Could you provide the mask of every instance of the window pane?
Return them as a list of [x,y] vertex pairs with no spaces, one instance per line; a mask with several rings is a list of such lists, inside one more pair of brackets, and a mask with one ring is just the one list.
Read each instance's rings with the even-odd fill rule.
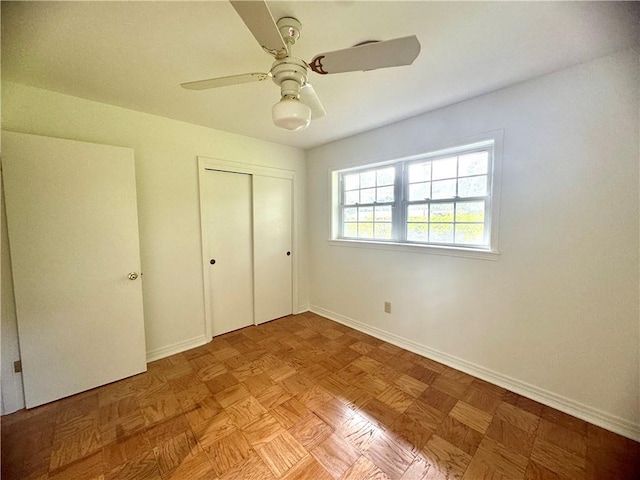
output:
[[347,237],[356,238],[357,236],[357,223],[344,223],[343,237]]
[[375,222],[392,222],[392,206],[375,206]]
[[432,162],[432,178],[433,180],[449,178],[455,178],[457,173],[457,157],[444,158],[446,159],[437,160]]
[[373,223],[359,223],[358,226],[358,237],[363,238],[373,238]]
[[475,202],[461,202],[457,203],[456,208],[456,222],[484,222],[485,202],[483,201],[479,201]]
[[484,224],[456,224],[455,243],[460,244],[479,245],[483,244]]
[[374,171],[366,171],[368,172],[361,173],[360,176],[360,188],[364,188],[373,187],[375,186],[376,176],[376,172]]
[[409,201],[415,201],[427,199],[431,196],[429,191],[430,187],[430,183],[417,183],[415,184],[409,184]]
[[432,204],[431,207],[430,222],[453,222],[454,218],[454,203],[447,203],[445,204]]
[[412,223],[407,225],[407,240],[412,241],[428,242],[427,224],[416,224]]
[[407,215],[407,221],[412,222],[428,222],[428,205],[409,205]]
[[351,191],[345,192],[345,197],[344,201],[345,205],[354,205],[358,203],[359,203],[359,192],[360,191],[356,190],[355,191]]
[[393,185],[395,178],[395,168],[391,167],[377,170],[377,186],[389,185]]
[[414,163],[409,166],[409,177],[408,179],[409,183],[421,182],[430,180],[431,176],[431,165],[430,161],[425,163]]
[[458,196],[463,197],[483,196],[486,195],[487,185],[487,176],[478,176],[476,177],[472,177],[460,178],[458,181]]
[[359,179],[360,175],[358,174],[350,174],[344,176],[344,186],[345,190],[349,190],[358,189],[359,187]]
[[375,197],[376,189],[374,188],[367,188],[369,189],[364,189],[360,190],[360,203],[364,204],[368,204],[376,202],[375,201]]
[[433,243],[453,243],[454,238],[453,237],[453,224],[429,224],[429,241]]
[[455,197],[456,191],[456,180],[455,179],[451,180],[447,180],[437,181],[432,182],[432,198],[434,199],[451,198]]
[[488,152],[484,151],[485,152],[478,152],[459,156],[459,172],[458,174],[461,178],[462,176],[481,175],[487,173],[488,163]]
[[361,222],[369,222],[373,221],[373,207],[359,207],[358,210],[358,221]]
[[375,223],[375,239],[383,239],[388,240],[392,239],[392,229],[390,223]]
[[357,208],[344,208],[343,211],[343,221],[346,222],[352,222],[357,221]]
[[381,187],[377,188],[377,195],[376,202],[392,202],[394,198],[394,186],[389,186],[387,187]]

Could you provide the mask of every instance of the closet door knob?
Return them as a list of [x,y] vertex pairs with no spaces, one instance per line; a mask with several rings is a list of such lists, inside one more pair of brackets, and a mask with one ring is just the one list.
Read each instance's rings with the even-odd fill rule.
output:
[[289,251],[287,251],[286,255],[289,256],[291,255],[291,252]]
[[215,259],[211,259],[210,262],[211,265],[213,265],[217,262],[216,261]]

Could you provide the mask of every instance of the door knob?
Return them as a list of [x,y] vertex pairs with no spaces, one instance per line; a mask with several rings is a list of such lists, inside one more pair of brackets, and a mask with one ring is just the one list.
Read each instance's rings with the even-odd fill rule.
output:
[[210,262],[211,265],[213,265],[217,262],[216,261],[215,259],[211,259]]
[[291,252],[289,251],[287,251],[286,255],[289,256],[291,255]]
[[132,272],[128,274],[128,278],[131,280],[136,280],[138,278],[138,274],[136,272]]

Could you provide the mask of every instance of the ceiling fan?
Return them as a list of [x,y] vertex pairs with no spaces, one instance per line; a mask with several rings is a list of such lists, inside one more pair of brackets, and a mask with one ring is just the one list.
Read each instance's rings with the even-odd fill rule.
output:
[[275,21],[265,0],[233,0],[229,1],[265,52],[276,58],[268,73],[256,72],[183,83],[181,85],[184,89],[201,90],[238,84],[263,81],[270,78],[281,88],[281,100],[273,106],[272,113],[273,120],[276,126],[292,131],[306,128],[311,120],[324,116],[326,112],[308,79],[309,70],[322,75],[355,71],[364,71],[412,64],[420,52],[420,43],[415,35],[386,41],[374,41],[364,42],[349,48],[318,54],[308,63],[291,55],[291,49],[300,36],[301,24],[296,18],[285,17]]

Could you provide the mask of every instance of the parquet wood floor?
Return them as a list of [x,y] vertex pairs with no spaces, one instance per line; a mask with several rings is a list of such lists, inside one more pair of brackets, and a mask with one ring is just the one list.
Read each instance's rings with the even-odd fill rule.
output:
[[148,364],[148,372],[28,411],[21,411],[2,418],[2,476],[3,480],[145,479],[366,480],[373,479],[432,480],[440,479],[617,480],[640,478],[640,448],[639,444],[448,367],[308,312],[217,337],[210,344]]

